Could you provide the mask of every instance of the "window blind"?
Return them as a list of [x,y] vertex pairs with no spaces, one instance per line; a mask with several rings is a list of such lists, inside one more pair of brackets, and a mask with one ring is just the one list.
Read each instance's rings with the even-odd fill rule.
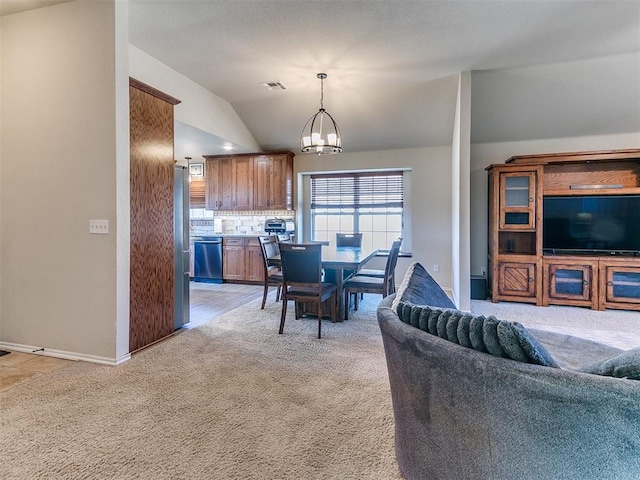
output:
[[403,171],[394,171],[392,172],[373,172],[342,174],[320,174],[311,176],[311,209],[318,209],[397,207],[403,207]]

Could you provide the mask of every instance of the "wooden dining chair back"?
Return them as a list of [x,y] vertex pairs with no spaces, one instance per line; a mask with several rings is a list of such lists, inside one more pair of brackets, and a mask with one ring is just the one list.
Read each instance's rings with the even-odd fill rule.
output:
[[[375,269],[363,268],[356,273],[357,276],[363,276],[385,278],[385,269]],[[391,289],[388,294],[395,293],[395,268],[391,273],[392,277],[390,283]],[[401,245],[402,237],[400,237],[397,239],[400,243],[398,245],[398,250]],[[391,248],[389,252],[391,255]]]
[[[385,273],[383,278],[362,276],[356,275],[345,281],[343,285],[344,299],[344,319],[347,320],[350,303],[350,294],[367,293],[381,294],[383,298],[396,291],[394,286],[395,278],[394,274],[400,249],[401,239],[398,239],[392,244],[385,267]],[[356,311],[358,307],[358,297],[354,294],[354,307]]]
[[259,240],[262,252],[264,273],[264,286],[261,310],[265,308],[266,300],[270,286],[277,286],[276,297],[276,301],[280,300],[283,284],[283,278],[281,270],[278,266],[274,265],[273,260],[279,258],[279,246],[277,238],[275,235],[261,236],[260,235]]
[[336,247],[362,247],[362,241],[363,233],[336,233]]
[[288,301],[307,303],[313,302],[317,305],[318,323],[318,338],[321,338],[322,303],[330,299],[331,315],[332,321],[336,322],[337,286],[332,283],[322,282],[322,244],[297,244],[283,243],[279,245],[283,279],[282,309],[279,333],[283,333],[287,310]]

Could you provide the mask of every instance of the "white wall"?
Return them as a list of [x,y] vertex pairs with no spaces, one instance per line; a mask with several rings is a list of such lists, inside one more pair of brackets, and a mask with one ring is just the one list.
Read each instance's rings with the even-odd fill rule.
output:
[[137,48],[130,45],[129,52],[129,60],[130,76],[180,100],[174,111],[175,120],[181,122],[228,141],[241,146],[247,151],[259,152],[261,149],[232,106],[226,101]]
[[[128,340],[128,282],[128,247],[121,243],[128,234],[128,181],[116,188],[116,182],[128,177],[128,80],[123,71],[127,64],[126,58],[116,59],[128,42],[125,5],[116,6],[114,1],[76,1],[1,18],[2,104],[0,187],[0,299],[0,343],[17,348],[45,348],[44,352],[113,363],[123,358],[122,342]],[[109,219],[109,235],[89,235],[89,219]]]
[[[350,153],[317,156],[312,154],[296,155],[294,162],[294,171],[298,221],[300,221],[302,206],[304,201],[300,179],[301,174],[315,172],[331,172],[382,169],[411,169],[411,182],[406,191],[405,222],[405,228],[409,235],[404,246],[411,245],[412,258],[399,258],[396,274],[397,282],[401,281],[410,263],[414,261],[421,262],[429,271],[443,288],[450,288],[452,280],[451,234],[452,230],[450,182],[442,180],[451,178],[451,147],[438,147]],[[296,228],[308,230],[308,227],[299,223]],[[440,268],[438,272],[434,272],[432,267],[437,264]]]
[[488,245],[487,241],[488,227],[487,199],[488,191],[486,167],[492,164],[503,164],[509,157],[518,155],[601,150],[628,149],[640,147],[640,132],[636,133],[535,140],[531,141],[509,142],[471,145],[471,239],[471,274],[481,275],[482,268],[486,268],[487,264]]

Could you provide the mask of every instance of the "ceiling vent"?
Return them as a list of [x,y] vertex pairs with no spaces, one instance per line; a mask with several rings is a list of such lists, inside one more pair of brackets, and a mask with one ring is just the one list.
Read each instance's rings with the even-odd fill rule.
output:
[[262,82],[261,85],[263,85],[267,90],[271,91],[282,90],[286,90],[286,87],[280,82],[275,81],[273,82]]

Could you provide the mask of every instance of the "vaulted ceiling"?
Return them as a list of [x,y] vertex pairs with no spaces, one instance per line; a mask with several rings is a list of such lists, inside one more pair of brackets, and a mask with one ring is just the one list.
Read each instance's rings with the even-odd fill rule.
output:
[[[320,84],[315,74],[326,71],[325,108],[334,116],[344,134],[344,151],[363,151],[451,144],[458,71],[472,71],[472,143],[495,142],[634,132],[640,131],[640,3],[636,0],[148,0],[129,0],[130,43],[230,102],[262,148],[299,150],[299,134],[307,119],[319,108]],[[177,142],[186,137],[198,138],[207,150],[188,152],[176,144],[177,155],[215,154],[217,140],[183,126],[177,133]],[[268,91],[261,82],[281,82],[287,89]],[[16,1],[2,0],[2,6]]]

